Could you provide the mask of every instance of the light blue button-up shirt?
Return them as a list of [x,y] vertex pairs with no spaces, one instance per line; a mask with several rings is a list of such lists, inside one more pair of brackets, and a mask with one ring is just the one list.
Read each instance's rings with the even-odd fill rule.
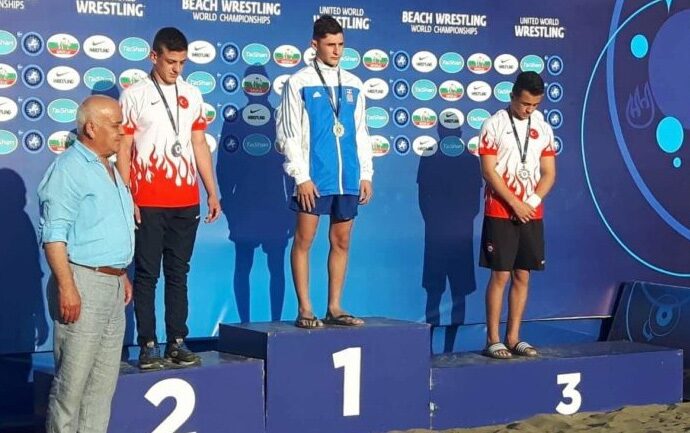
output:
[[116,182],[112,180],[105,167],[94,152],[77,140],[71,147],[62,154],[50,165],[38,187],[40,210],[39,235],[41,243],[66,242],[68,257],[71,262],[88,266],[108,266],[124,268],[131,262],[134,250],[134,226],[132,197],[121,178],[117,170],[114,170]]

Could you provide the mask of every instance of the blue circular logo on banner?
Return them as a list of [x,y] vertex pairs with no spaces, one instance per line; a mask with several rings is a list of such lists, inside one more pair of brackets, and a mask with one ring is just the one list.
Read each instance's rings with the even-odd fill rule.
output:
[[563,88],[559,83],[555,83],[555,82],[548,85],[546,93],[549,100],[554,103],[558,102],[562,99],[563,95]]
[[22,50],[28,55],[32,56],[36,56],[40,54],[43,50],[45,45],[42,37],[38,33],[32,32],[27,32],[22,38]]
[[359,66],[361,61],[361,57],[359,53],[355,50],[348,47],[343,50],[343,53],[339,62],[340,67],[346,70],[350,70],[354,69]]
[[563,144],[561,138],[557,136],[554,136],[554,144],[555,150],[554,148],[556,155],[557,155],[561,153],[563,146]]
[[400,155],[405,155],[409,152],[411,148],[411,144],[409,138],[403,135],[399,135],[394,140],[394,148],[396,152]]
[[38,88],[43,84],[45,77],[43,70],[37,65],[28,65],[23,68],[21,76],[24,85],[30,88]]
[[444,72],[449,73],[456,73],[461,71],[464,67],[465,62],[463,57],[459,53],[453,52],[447,52],[442,55],[439,60],[439,66]]
[[83,78],[84,84],[90,89],[97,92],[104,92],[114,87],[117,80],[113,72],[106,68],[100,67],[95,67],[86,71]]
[[4,30],[0,30],[0,55],[4,55],[12,53],[17,47],[17,41],[15,37],[10,33]]
[[435,84],[431,81],[427,79],[422,79],[414,82],[412,86],[412,95],[417,99],[423,101],[427,101],[432,99],[436,96],[437,92],[437,88]]
[[49,104],[47,109],[49,118],[59,123],[70,123],[75,121],[78,105],[76,102],[70,99],[56,99]]
[[228,135],[223,139],[222,144],[223,149],[229,153],[233,153],[237,151],[239,149],[240,143],[239,139],[236,136],[232,135]]
[[410,88],[409,84],[406,80],[402,79],[398,79],[393,83],[392,87],[394,96],[399,99],[406,99],[409,94]]
[[36,153],[42,150],[45,144],[45,138],[41,132],[37,130],[30,130],[25,132],[22,138],[22,143],[25,150],[31,153]]
[[197,71],[192,73],[187,77],[186,81],[199,89],[202,94],[207,94],[211,92],[215,89],[216,83],[215,79],[210,73],[202,71]]
[[393,115],[393,120],[396,125],[400,127],[404,127],[409,123],[410,119],[409,111],[403,107],[399,107],[394,110]]
[[494,97],[498,100],[505,103],[510,102],[510,95],[512,91],[513,83],[506,81],[502,81],[496,85],[493,90]]
[[250,65],[265,65],[269,62],[271,58],[271,54],[269,49],[264,45],[256,43],[252,43],[244,47],[242,51],[242,58],[244,62]]
[[557,129],[561,127],[563,122],[563,118],[562,114],[559,110],[555,109],[548,111],[547,115],[546,116],[547,122],[550,124],[553,129]]
[[221,49],[221,57],[226,63],[231,64],[235,63],[239,59],[240,53],[238,46],[233,43],[226,43]]
[[549,56],[547,63],[547,69],[550,74],[555,76],[560,75],[563,69],[563,63],[562,59],[558,56]]
[[146,59],[150,53],[150,48],[148,43],[143,39],[136,37],[129,37],[120,42],[118,49],[121,56],[127,60],[132,61],[140,61]]
[[441,141],[439,146],[442,153],[446,155],[451,157],[455,157],[459,156],[464,152],[465,146],[464,142],[460,138],[456,136],[445,136]]
[[29,98],[25,99],[22,105],[22,112],[25,118],[32,121],[36,121],[42,118],[45,113],[45,106],[41,100],[34,97]]
[[485,120],[489,118],[491,114],[487,110],[483,109],[473,109],[467,114],[466,119],[467,124],[471,127],[475,129],[481,129],[482,126]]
[[239,86],[239,79],[235,74],[229,73],[223,76],[221,80],[222,88],[226,93],[230,94],[234,93],[238,90]]
[[261,134],[250,134],[244,139],[243,144],[243,148],[246,153],[252,156],[260,157],[266,155],[271,149],[271,142],[269,138],[265,135]]
[[393,54],[393,64],[395,68],[399,71],[403,71],[409,68],[410,62],[410,57],[408,53],[404,51],[398,51]]
[[384,109],[380,107],[370,107],[366,109],[366,123],[368,127],[376,129],[378,128],[382,128],[387,125],[389,121],[389,117],[388,112]]
[[239,110],[237,106],[233,104],[226,104],[221,110],[221,112],[225,122],[233,122],[237,119],[239,114]]

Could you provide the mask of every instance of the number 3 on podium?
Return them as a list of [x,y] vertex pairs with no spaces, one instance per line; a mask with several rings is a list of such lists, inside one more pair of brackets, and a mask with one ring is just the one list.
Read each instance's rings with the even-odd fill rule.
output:
[[577,372],[578,373],[557,374],[557,385],[566,385],[562,392],[563,398],[570,400],[569,404],[562,401],[556,406],[556,411],[561,414],[566,415],[571,415],[578,412],[582,403],[582,396],[579,390],[575,389],[581,380],[581,373]]

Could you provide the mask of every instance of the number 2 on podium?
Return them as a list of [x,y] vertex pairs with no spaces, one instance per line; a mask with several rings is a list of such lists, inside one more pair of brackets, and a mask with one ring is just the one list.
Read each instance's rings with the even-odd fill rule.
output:
[[343,416],[360,416],[360,394],[361,372],[361,347],[351,347],[332,354],[334,369],[343,368],[344,372],[343,391]]

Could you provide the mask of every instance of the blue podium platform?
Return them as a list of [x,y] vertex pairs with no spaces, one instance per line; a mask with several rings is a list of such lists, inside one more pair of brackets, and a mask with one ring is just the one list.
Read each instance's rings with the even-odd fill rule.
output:
[[[150,372],[141,372],[130,364],[122,368],[113,400],[108,433],[136,432],[177,433],[225,433],[229,432],[264,433],[263,361],[215,352],[200,353],[203,365],[197,367],[168,369]],[[47,400],[47,396],[53,373],[48,371],[35,371],[36,414],[44,417]]]
[[458,427],[471,427],[511,422],[542,413],[573,414],[582,411],[602,411],[615,409],[625,405],[666,404],[679,402],[682,397],[682,351],[637,343],[620,341],[591,343],[541,348],[541,356],[537,358],[514,357],[510,360],[494,360],[477,353],[448,354],[435,356],[432,361],[431,404],[432,411],[431,426],[434,430]]
[[430,327],[426,324],[368,317],[364,327],[329,327],[313,330],[295,328],[292,323],[278,322],[235,325],[220,325],[218,351],[265,359],[266,383],[266,432],[271,433],[370,433],[424,427],[429,427]]

